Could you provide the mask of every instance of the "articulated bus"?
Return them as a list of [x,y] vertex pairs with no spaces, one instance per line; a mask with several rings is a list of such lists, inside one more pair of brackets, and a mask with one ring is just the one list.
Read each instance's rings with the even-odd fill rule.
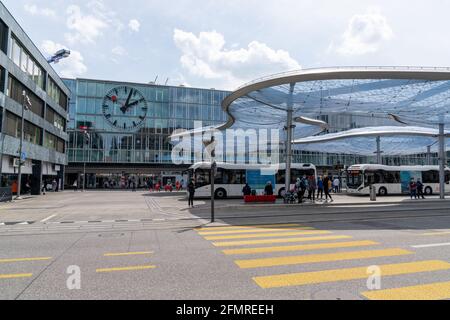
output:
[[[415,181],[420,180],[424,186],[424,193],[428,195],[440,192],[439,177],[439,166],[390,166],[370,164],[360,164],[351,166],[347,170],[347,192],[355,194],[370,194],[370,185],[374,186],[378,195],[383,196],[390,194],[400,194],[409,193],[409,183],[413,177]],[[446,191],[450,191],[449,180],[450,182],[450,168],[445,168],[445,175]]]
[[[217,169],[214,182],[215,186],[215,198],[222,199],[229,197],[238,197],[242,196],[242,190],[246,182],[254,190],[260,195],[263,191],[265,186],[268,181],[272,183],[275,195],[283,196],[285,191],[285,164],[272,165],[250,164],[239,164],[217,163]],[[210,174],[211,163],[207,162],[200,162],[191,166],[189,170],[189,176],[194,179],[196,188],[195,197],[210,197],[211,193]],[[296,179],[304,175],[317,177],[316,172],[316,167],[312,164],[301,164],[293,163],[291,166],[291,187],[292,189]]]

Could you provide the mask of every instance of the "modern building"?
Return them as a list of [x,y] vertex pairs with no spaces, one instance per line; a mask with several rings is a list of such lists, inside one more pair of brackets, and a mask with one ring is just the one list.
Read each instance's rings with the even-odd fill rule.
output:
[[[57,180],[61,189],[64,184],[64,168],[67,163],[65,146],[68,138],[66,131],[67,114],[69,90],[22,28],[0,1],[0,124],[1,128],[0,147],[0,159],[1,187],[9,186],[17,188],[18,159],[25,159],[22,168],[22,183],[23,191],[29,191],[33,194],[39,194],[43,182]],[[23,113],[24,117],[23,154],[19,154],[19,143],[21,134],[22,110],[24,105],[28,106]]]
[[193,129],[195,121],[201,121],[202,125],[217,125],[225,122],[227,118],[221,107],[221,102],[229,92],[211,89],[203,89],[136,83],[83,79],[64,79],[65,83],[72,93],[69,106],[69,122],[68,129],[69,141],[67,149],[69,164],[66,170],[66,184],[70,186],[77,180],[79,186],[83,185],[84,171],[86,175],[86,188],[118,188],[128,186],[131,180],[142,186],[147,179],[152,176],[164,183],[170,180],[181,179],[183,171],[189,166],[175,166],[171,159],[171,145],[167,137],[177,128]]

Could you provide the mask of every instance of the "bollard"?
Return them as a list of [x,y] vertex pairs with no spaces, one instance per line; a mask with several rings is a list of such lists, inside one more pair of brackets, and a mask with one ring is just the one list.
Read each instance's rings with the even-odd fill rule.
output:
[[370,188],[370,201],[376,201],[376,189],[375,187],[371,185]]

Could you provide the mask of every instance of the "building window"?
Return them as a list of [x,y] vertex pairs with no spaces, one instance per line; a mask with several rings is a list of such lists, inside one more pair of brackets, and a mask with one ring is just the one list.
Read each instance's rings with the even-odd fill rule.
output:
[[8,35],[8,28],[4,22],[0,19],[0,50],[2,50],[5,54],[7,53]]
[[[20,138],[21,132],[21,118],[12,113],[8,111],[6,113],[6,123],[5,134],[18,138]],[[24,141],[26,141],[37,145],[41,145],[41,139],[42,129],[29,122],[25,120],[24,123]]]
[[14,100],[20,104],[24,103],[23,102],[23,97],[22,93],[25,89],[26,94],[29,98],[31,102],[31,111],[37,115],[43,118],[44,105],[43,101],[39,99],[36,95],[29,90],[22,84],[10,75],[8,78],[8,85],[7,96]]
[[28,52],[18,41],[15,37],[12,37],[12,43],[11,58],[15,64],[21,68],[32,80],[33,82],[41,88],[44,89],[44,72],[42,68],[32,56]]
[[58,129],[62,131],[65,131],[65,119],[49,107],[47,107],[46,118],[46,120]]
[[46,148],[56,150],[57,152],[64,153],[64,148],[65,142],[64,140],[59,138],[52,134],[47,132],[45,132],[44,143],[44,145]]
[[64,93],[58,86],[50,77],[49,80],[47,94],[57,103],[65,110],[67,110],[67,97]]

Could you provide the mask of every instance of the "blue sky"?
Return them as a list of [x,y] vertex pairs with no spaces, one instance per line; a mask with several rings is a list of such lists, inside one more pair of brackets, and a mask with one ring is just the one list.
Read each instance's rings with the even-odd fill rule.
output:
[[294,1],[236,0],[130,0],[126,1],[112,0],[2,0],[42,52],[47,55],[63,46],[72,51],[72,56],[54,67],[61,75],[67,77],[80,77],[140,82],[153,81],[158,76],[157,83],[180,84],[205,88],[232,89],[248,81],[266,75],[295,69],[325,66],[356,65],[392,65],[449,66],[450,41],[448,37],[450,1],[444,0],[415,1],[397,0],[362,1],[350,0],[300,0]]

